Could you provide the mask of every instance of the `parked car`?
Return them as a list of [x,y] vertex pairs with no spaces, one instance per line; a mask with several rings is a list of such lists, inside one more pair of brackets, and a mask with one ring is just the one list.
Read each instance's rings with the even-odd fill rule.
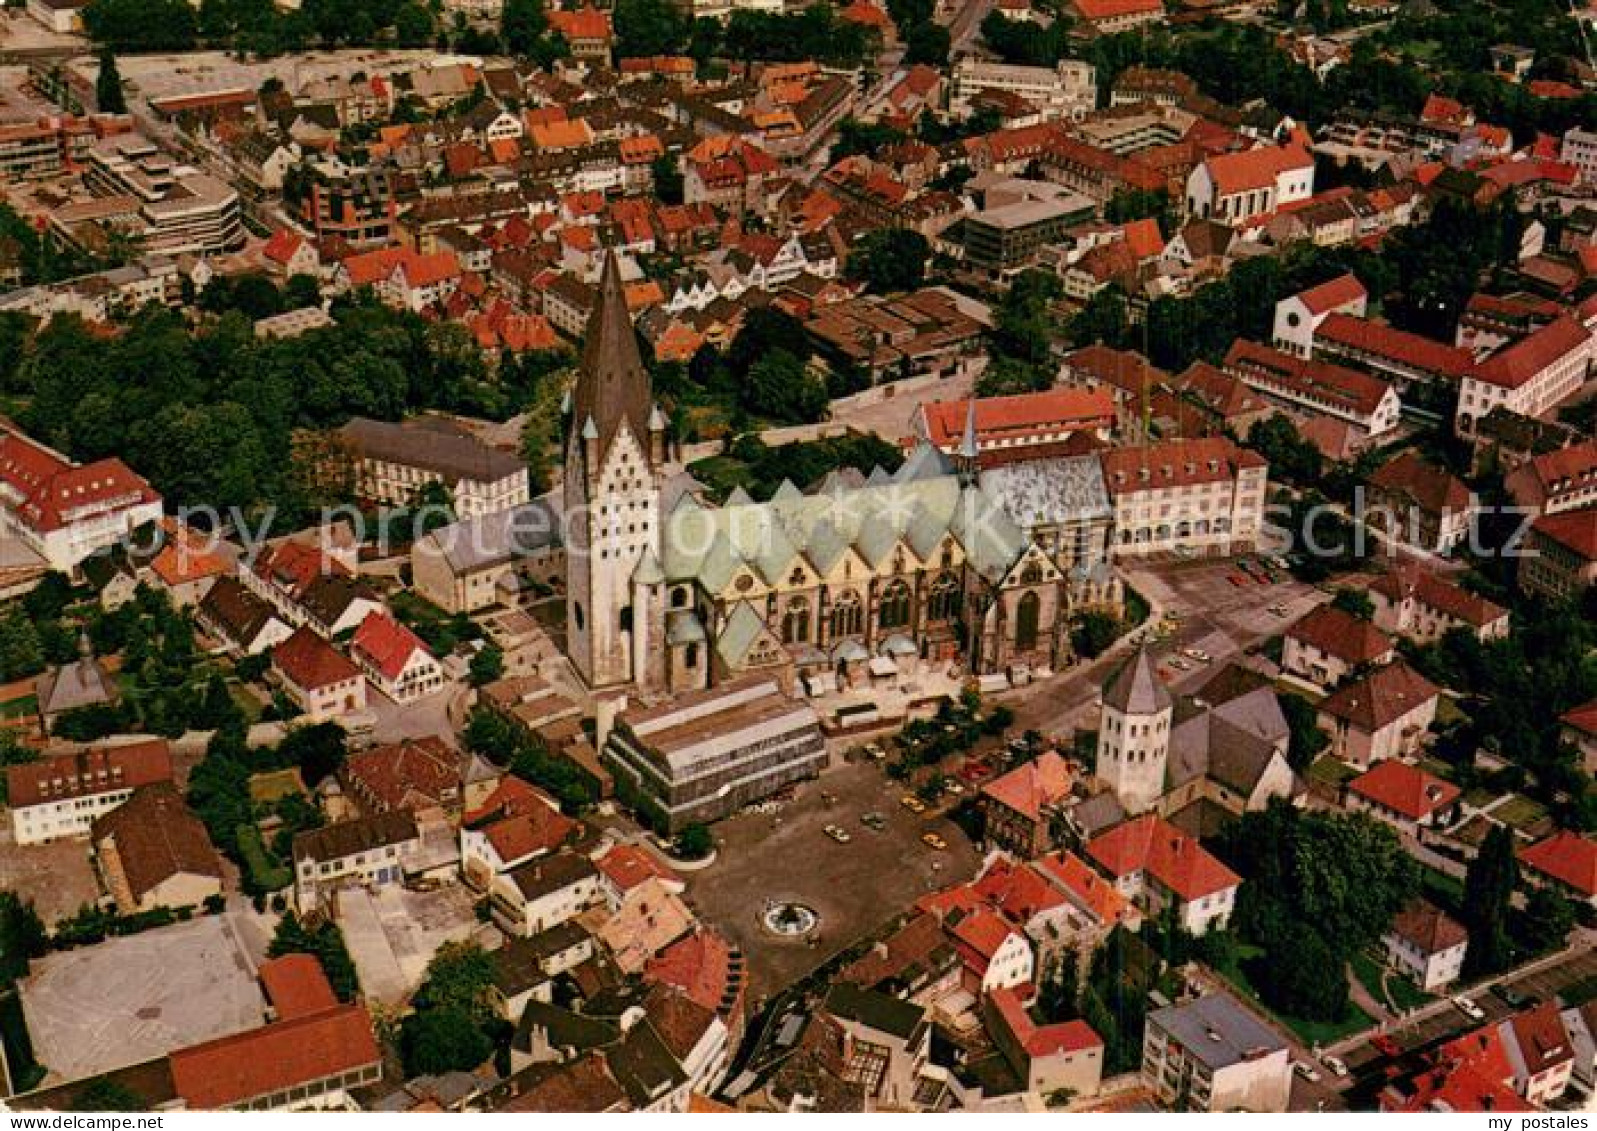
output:
[[1349,1070],[1346,1064],[1338,1057],[1328,1054],[1323,1054],[1320,1059],[1323,1064],[1333,1075],[1339,1078],[1346,1078],[1349,1074]]
[[1238,588],[1245,587],[1248,583],[1247,575],[1237,572],[1232,572],[1227,575],[1231,585]]
[[919,814],[924,813],[926,809],[925,804],[918,798],[912,795],[904,795],[901,800],[901,804],[907,809],[914,813]]
[[860,818],[861,823],[878,832],[883,830],[886,825],[886,818],[880,813],[873,811],[862,814]]
[[1451,998],[1451,1003],[1461,1012],[1472,1021],[1479,1022],[1486,1020],[1486,1013],[1470,997],[1459,995]]
[[1300,1060],[1294,1062],[1293,1069],[1295,1073],[1311,1083],[1318,1083],[1322,1078],[1320,1072],[1311,1064],[1305,1061]]
[[942,851],[948,848],[946,841],[936,833],[932,832],[927,832],[921,837],[922,841],[934,850]]
[[847,844],[851,839],[850,834],[839,826],[835,825],[828,825],[824,827],[823,832],[829,837],[840,844]]

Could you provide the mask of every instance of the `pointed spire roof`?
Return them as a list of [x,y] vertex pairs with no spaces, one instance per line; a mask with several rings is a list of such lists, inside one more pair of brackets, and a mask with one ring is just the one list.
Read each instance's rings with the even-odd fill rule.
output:
[[1156,714],[1172,706],[1171,696],[1157,675],[1152,657],[1147,648],[1140,648],[1132,660],[1125,664],[1106,688],[1103,698],[1104,705],[1125,714],[1138,715]]
[[976,414],[976,400],[974,396],[968,403],[968,409],[960,449],[960,454],[964,459],[973,461],[978,458],[979,450],[977,439]]
[[602,449],[607,448],[624,420],[639,443],[646,446],[652,405],[649,377],[642,361],[627,305],[617,257],[611,251],[606,256],[598,299],[586,327],[581,364],[573,395],[574,420],[592,420]]

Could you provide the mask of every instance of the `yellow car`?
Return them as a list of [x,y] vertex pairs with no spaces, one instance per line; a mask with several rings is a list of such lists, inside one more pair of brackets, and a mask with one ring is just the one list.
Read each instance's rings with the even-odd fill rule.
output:
[[906,795],[901,799],[901,804],[907,809],[916,814],[924,813],[926,808],[923,802],[918,798],[912,795]]
[[948,846],[945,840],[937,834],[932,832],[928,832],[921,837],[922,841],[933,849],[939,851],[946,850]]

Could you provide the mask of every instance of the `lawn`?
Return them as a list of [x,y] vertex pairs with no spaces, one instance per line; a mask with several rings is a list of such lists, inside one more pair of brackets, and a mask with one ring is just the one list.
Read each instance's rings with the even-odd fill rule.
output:
[[1409,979],[1391,971],[1387,971],[1374,955],[1361,951],[1352,957],[1351,966],[1356,977],[1373,997],[1400,1013],[1422,1006],[1434,1000],[1432,996],[1423,992]]
[[269,893],[281,890],[293,883],[293,874],[291,869],[277,860],[266,848],[258,828],[253,825],[243,825],[238,828],[239,849],[257,889]]
[[29,717],[38,713],[38,703],[36,695],[26,695],[0,704],[0,719],[12,719]]
[[1347,1016],[1339,1022],[1311,1021],[1292,1017],[1276,1012],[1263,1003],[1247,978],[1244,968],[1248,961],[1263,953],[1262,948],[1239,942],[1235,949],[1235,964],[1223,968],[1215,967],[1216,972],[1238,992],[1281,1025],[1292,1032],[1305,1044],[1323,1048],[1370,1026],[1373,1020],[1362,1010],[1350,1002]]
[[1463,902],[1463,884],[1462,880],[1428,868],[1422,868],[1422,894],[1429,899],[1450,913],[1457,913]]
[[1349,781],[1358,776],[1360,771],[1342,760],[1330,755],[1322,755],[1309,768],[1308,775],[1310,779],[1338,790]]
[[1522,795],[1515,794],[1492,811],[1492,816],[1507,825],[1517,830],[1526,830],[1538,823],[1547,819],[1547,810],[1537,802]]

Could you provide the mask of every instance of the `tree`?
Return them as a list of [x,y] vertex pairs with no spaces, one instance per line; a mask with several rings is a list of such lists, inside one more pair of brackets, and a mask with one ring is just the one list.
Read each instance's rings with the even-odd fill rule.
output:
[[948,27],[928,21],[911,26],[905,37],[906,54],[903,61],[908,64],[924,64],[941,67],[947,64],[951,43]]
[[1519,914],[1516,926],[1519,939],[1530,950],[1537,953],[1554,950],[1565,946],[1577,920],[1575,908],[1570,901],[1554,889],[1544,886],[1533,888],[1527,898],[1523,911]]
[[24,900],[14,892],[0,890],[0,985],[8,986],[28,973],[30,959],[42,956],[48,949],[48,938],[45,928],[32,903]]
[[504,658],[502,650],[490,643],[482,646],[471,658],[468,672],[470,683],[475,687],[482,687],[503,677],[504,673]]
[[693,823],[684,827],[673,841],[673,850],[680,859],[689,860],[702,859],[710,854],[714,847],[713,838],[708,827],[701,823]]
[[305,784],[313,787],[334,774],[341,768],[348,754],[347,732],[337,724],[329,722],[291,730],[276,749],[275,755],[281,765],[298,767]]
[[1348,587],[1337,587],[1330,603],[1332,607],[1365,621],[1373,620],[1375,611],[1374,605],[1367,591]]
[[547,30],[547,20],[542,0],[504,0],[501,16],[501,35],[506,49],[512,54],[524,56],[533,54]]
[[1265,457],[1269,461],[1272,473],[1287,481],[1303,486],[1314,484],[1321,479],[1324,469],[1324,459],[1319,450],[1302,437],[1290,419],[1279,413],[1252,424],[1246,439],[1247,445]]
[[495,967],[493,957],[474,942],[446,942],[438,950],[428,965],[423,983],[416,993],[413,1003],[418,1010],[458,1009],[480,1027],[490,1026],[495,1017],[491,996]]
[[493,1053],[493,1043],[467,1013],[455,1006],[414,1013],[405,1019],[400,1028],[400,1050],[407,1076],[438,1074],[456,1071],[469,1071],[482,1065]]
[[427,9],[413,0],[398,7],[392,20],[399,47],[415,48],[427,45],[433,36],[433,19]]
[[810,372],[803,362],[785,349],[776,349],[763,357],[751,367],[739,389],[741,405],[749,412],[776,422],[795,423],[809,423],[822,418],[827,404],[827,392],[823,381]]
[[110,114],[125,114],[127,109],[122,83],[114,55],[108,47],[100,52],[98,73],[96,80],[96,103],[100,112]]
[[662,205],[681,205],[684,199],[684,180],[678,159],[670,154],[662,154],[651,163],[651,172],[655,195]]
[[1347,1015],[1349,992],[1345,957],[1311,926],[1305,923],[1287,923],[1277,937],[1261,941],[1265,951],[1249,966],[1248,975],[1263,1000],[1273,1008],[1292,1017],[1313,1021],[1339,1022]]
[[141,1112],[149,1110],[147,1101],[126,1087],[106,1077],[101,1076],[91,1081],[75,1095],[70,1106],[70,1111],[87,1113],[106,1112],[114,1113]]
[[1294,692],[1278,692],[1277,697],[1289,727],[1288,761],[1292,768],[1300,773],[1306,770],[1329,744],[1329,736],[1318,726],[1318,710],[1307,698]]
[[618,57],[632,57],[680,54],[688,41],[691,26],[670,0],[616,0],[613,23],[616,34],[616,53]]
[[1475,859],[1471,862],[1465,875],[1461,919],[1470,936],[1465,961],[1466,977],[1488,976],[1508,967],[1513,957],[1509,928],[1512,898],[1518,875],[1513,832],[1507,826],[1494,824],[1487,834]]
[[930,245],[920,233],[906,229],[878,229],[869,233],[857,243],[847,260],[846,272],[850,278],[862,280],[872,292],[883,294],[917,289],[924,284],[926,263],[930,253]]
[[1103,653],[1120,634],[1120,622],[1116,617],[1100,611],[1089,611],[1074,619],[1071,629],[1070,637],[1072,647],[1079,656],[1090,659]]

